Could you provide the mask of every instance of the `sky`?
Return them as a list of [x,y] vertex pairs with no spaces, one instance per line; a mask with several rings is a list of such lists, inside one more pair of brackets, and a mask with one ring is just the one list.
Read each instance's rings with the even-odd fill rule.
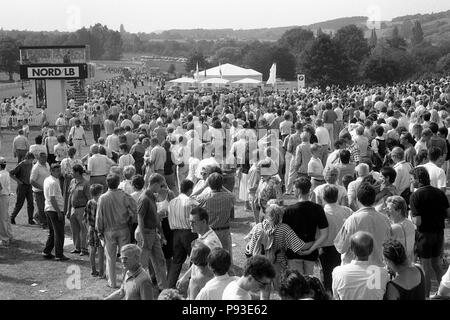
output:
[[296,0],[19,0],[2,0],[0,11],[0,27],[5,30],[64,31],[74,31],[82,27],[101,23],[116,31],[122,23],[128,32],[152,32],[173,29],[219,29],[223,28],[244,29],[305,25],[337,18],[355,16],[367,16],[374,20],[390,20],[395,17],[410,14],[439,12],[450,10],[450,0],[335,0],[316,0],[312,1]]

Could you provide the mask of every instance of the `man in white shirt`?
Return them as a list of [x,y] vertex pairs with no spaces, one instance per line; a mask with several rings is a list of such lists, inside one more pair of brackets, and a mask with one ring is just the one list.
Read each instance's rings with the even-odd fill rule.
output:
[[78,157],[81,158],[82,154],[81,150],[83,139],[86,147],[87,143],[84,130],[79,119],[75,119],[75,126],[72,127],[69,133],[69,141],[72,140],[74,148],[75,147],[76,148]]
[[243,276],[229,283],[223,291],[222,300],[252,300],[251,295],[253,293],[261,293],[271,286],[272,282],[275,277],[275,270],[271,262],[266,257],[257,255],[259,256],[254,256],[247,260],[245,267]]
[[332,148],[329,132],[323,125],[323,121],[321,119],[317,119],[315,122],[316,126],[315,134],[316,134],[318,141],[318,143],[321,147],[321,151],[320,158],[322,162],[322,164],[326,164],[327,159],[328,155],[328,150]]
[[107,186],[106,179],[111,167],[116,165],[113,160],[104,155],[99,153],[99,145],[92,145],[90,149],[92,156],[88,158],[87,169],[88,173],[90,176],[90,181],[89,181],[91,185],[96,184],[101,184],[104,188],[104,192],[106,192],[108,188]]
[[342,264],[348,264],[355,258],[351,249],[351,236],[358,232],[362,231],[370,233],[373,239],[373,251],[369,258],[369,262],[374,265],[384,266],[382,252],[382,247],[383,243],[392,237],[392,232],[389,220],[386,215],[380,213],[375,210],[374,206],[376,195],[375,189],[370,184],[363,184],[358,189],[357,193],[358,201],[361,205],[361,209],[351,215],[347,219],[334,240],[334,244],[337,250],[341,255]]
[[389,277],[387,270],[383,267],[374,265],[368,260],[374,247],[374,242],[371,234],[366,232],[358,232],[351,236],[351,249],[356,258],[348,264],[336,267],[333,271],[332,275],[333,281],[332,285],[333,295],[336,300],[382,300],[384,295]]
[[[52,164],[50,171],[51,175],[45,179],[43,185],[45,201],[45,213],[49,222],[49,229],[50,229],[47,241],[43,253],[43,257],[46,259],[52,259],[56,257],[55,261],[65,261],[70,260],[63,253],[65,235],[64,234],[65,219],[64,218],[64,200],[61,191],[59,178],[61,175],[61,168],[60,164]],[[52,255],[53,247],[55,250],[55,256]]]
[[238,277],[228,275],[228,272],[231,265],[231,258],[229,254],[226,249],[220,248],[214,248],[210,253],[207,258],[209,267],[214,272],[214,278],[207,282],[206,284],[200,291],[195,300],[222,300],[223,293],[225,289],[231,281],[235,281],[239,279]]
[[13,238],[11,225],[10,220],[8,213],[9,208],[10,186],[10,177],[8,171],[6,171],[6,160],[4,157],[0,157],[0,245],[4,246],[8,246]]
[[191,226],[189,218],[193,208],[198,205],[197,201],[189,197],[192,193],[194,183],[189,180],[183,180],[180,185],[180,195],[170,201],[168,209],[168,219],[170,228],[172,232],[173,254],[173,258],[170,264],[168,275],[168,284],[169,288],[175,288],[182,266],[186,259],[190,255],[191,249],[191,244],[197,237],[197,235],[191,231]]
[[446,175],[444,170],[438,166],[439,160],[441,160],[441,150],[437,147],[432,146],[428,150],[428,156],[429,162],[421,166],[426,168],[429,174],[430,178],[430,185],[436,188],[440,189],[445,192],[446,190]]
[[348,198],[348,206],[353,210],[357,210],[359,209],[359,205],[357,202],[357,191],[362,182],[362,181],[365,177],[369,175],[370,171],[370,170],[367,164],[363,163],[362,163],[357,166],[356,166],[355,170],[357,174],[357,178],[356,180],[349,183],[348,188],[347,194]]
[[[47,226],[47,219],[44,212],[45,201],[43,189],[43,185],[44,181],[50,174],[50,167],[47,161],[47,154],[43,152],[39,153],[38,161],[33,166],[30,176],[30,183],[31,183],[35,201],[38,209],[37,213],[34,215],[34,219],[45,229]],[[29,224],[36,224],[32,222],[34,221],[29,221]]]
[[394,182],[394,185],[399,193],[402,194],[405,190],[410,188],[411,184],[411,178],[410,171],[413,169],[410,163],[404,160],[404,150],[399,147],[395,147],[391,153],[391,157],[394,163],[394,168],[397,174],[396,178]]
[[119,139],[120,129],[121,128],[115,128],[114,131],[114,133],[110,135],[106,138],[106,144],[107,148],[112,151],[118,153],[119,153],[120,149],[119,147],[120,143]]

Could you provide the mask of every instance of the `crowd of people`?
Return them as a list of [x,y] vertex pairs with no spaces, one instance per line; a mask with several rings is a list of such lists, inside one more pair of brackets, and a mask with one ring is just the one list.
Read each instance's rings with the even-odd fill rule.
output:
[[[0,237],[3,245],[8,246],[13,237],[11,227],[27,199],[28,223],[40,225],[50,233],[42,255],[45,259],[68,260],[64,252],[64,219],[69,219],[75,249],[69,253],[89,256],[93,276],[105,278],[109,287],[118,289],[106,299],[150,299],[241,300],[261,299],[346,300],[419,300],[450,297],[450,272],[443,269],[445,224],[450,212],[446,191],[450,168],[450,78],[381,86],[309,88],[302,91],[257,91],[167,92],[163,88],[139,94],[129,89],[123,92],[113,79],[92,87],[97,93],[82,107],[83,113],[69,109],[52,124],[44,121],[42,131],[30,146],[28,125],[24,124],[13,141],[13,153],[19,164],[7,172],[5,158],[0,158],[0,202],[1,206]],[[254,222],[248,235],[242,276],[236,276],[236,256],[230,227],[239,203],[243,204],[245,212]],[[13,212],[9,215],[10,178],[17,183],[17,199]],[[117,286],[116,261],[119,255],[124,269],[122,285]],[[87,130],[92,130],[95,142],[86,154]],[[439,284],[438,292],[432,292],[432,278]]]

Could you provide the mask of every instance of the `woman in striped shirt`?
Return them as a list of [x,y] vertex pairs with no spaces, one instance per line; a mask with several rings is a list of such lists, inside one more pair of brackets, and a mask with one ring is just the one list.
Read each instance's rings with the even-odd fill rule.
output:
[[275,253],[275,260],[274,265],[276,272],[275,282],[274,285],[276,290],[278,290],[280,281],[280,276],[287,268],[287,259],[285,254],[288,249],[298,253],[302,250],[306,250],[305,244],[287,224],[282,223],[283,208],[275,204],[272,204],[267,207],[264,220],[256,225],[251,232],[251,239],[246,248],[246,255],[251,255],[258,250],[257,246],[262,244],[260,240],[264,235],[264,233],[269,234],[269,238],[273,238],[272,249]]

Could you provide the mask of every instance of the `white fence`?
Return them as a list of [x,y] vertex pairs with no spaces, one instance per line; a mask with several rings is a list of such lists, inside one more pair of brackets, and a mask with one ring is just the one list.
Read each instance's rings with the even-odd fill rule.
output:
[[[6,128],[10,126],[15,127],[19,126],[19,120],[23,120],[23,117],[17,116],[7,116],[9,117],[2,116],[1,119],[1,125],[0,123],[1,128]],[[36,116],[28,118],[28,124],[30,127],[35,126],[41,126],[41,117],[36,115]]]

